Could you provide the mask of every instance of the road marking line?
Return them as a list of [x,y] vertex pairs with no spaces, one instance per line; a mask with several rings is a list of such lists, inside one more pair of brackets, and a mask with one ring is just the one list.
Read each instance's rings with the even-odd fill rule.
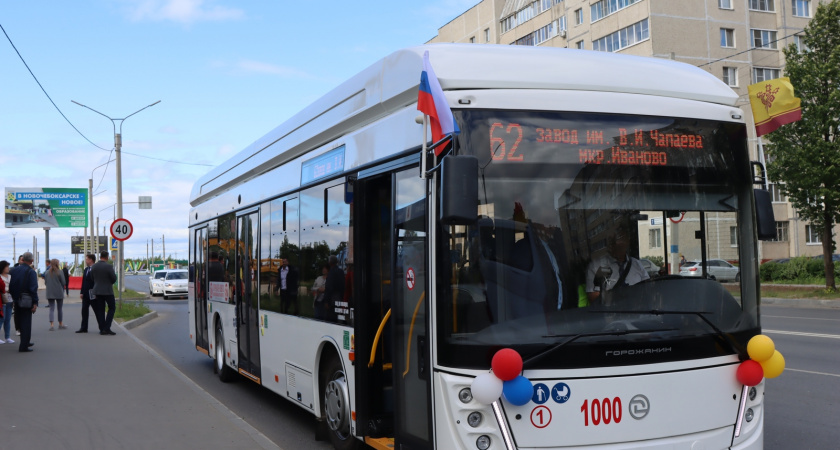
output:
[[777,334],[790,335],[810,337],[831,338],[836,339],[840,339],[840,335],[811,333],[776,330],[763,330],[764,333]]
[[780,316],[766,315],[762,314],[762,317],[780,318],[793,319],[817,320],[832,321],[836,321],[840,322],[840,319],[820,318],[803,317],[791,316]]
[[797,369],[787,368],[784,370],[787,370],[797,372],[798,372],[821,375],[827,376],[840,377],[840,374],[835,374],[827,373],[812,371],[803,370]]

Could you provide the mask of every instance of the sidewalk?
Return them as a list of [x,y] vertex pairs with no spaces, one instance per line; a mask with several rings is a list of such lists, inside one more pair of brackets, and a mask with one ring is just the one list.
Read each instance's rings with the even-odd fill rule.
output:
[[64,305],[64,317],[68,330],[49,331],[48,310],[42,297],[39,309],[33,317],[33,353],[18,353],[19,337],[12,334],[15,344],[0,344],[0,404],[4,413],[0,418],[0,449],[58,448],[69,449],[189,449],[193,448],[222,449],[244,449],[277,448],[267,438],[234,414],[127,331],[115,323],[113,328],[117,336],[99,336],[93,314],[88,334],[76,334],[80,321],[80,301]]

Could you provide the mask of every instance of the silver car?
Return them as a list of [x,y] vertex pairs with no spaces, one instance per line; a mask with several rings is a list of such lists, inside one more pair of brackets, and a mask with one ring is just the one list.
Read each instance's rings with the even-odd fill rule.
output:
[[172,296],[177,296],[188,297],[188,270],[169,270],[166,274],[163,286],[163,296],[165,300]]
[[[721,281],[731,281],[740,282],[740,270],[738,266],[735,266],[724,260],[716,259],[706,261],[706,268],[709,278]],[[680,272],[680,276],[694,277],[698,277],[702,276],[702,269],[699,262],[688,262],[681,267]]]
[[160,295],[164,294],[164,280],[168,271],[168,270],[163,269],[154,272],[154,275],[150,276],[149,281],[149,292],[151,296]]

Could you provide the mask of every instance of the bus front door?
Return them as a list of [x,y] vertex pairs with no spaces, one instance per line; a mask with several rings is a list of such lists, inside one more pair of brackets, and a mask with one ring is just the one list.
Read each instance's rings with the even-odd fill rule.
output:
[[259,299],[259,212],[254,212],[238,217],[238,237],[236,241],[236,286],[235,293],[238,353],[238,367],[239,373],[256,382],[261,383],[260,372],[259,323],[258,303]]
[[207,252],[207,227],[195,230],[194,243],[193,263],[190,268],[190,280],[193,284],[193,296],[195,317],[194,317],[196,345],[197,349],[203,353],[208,354],[207,303],[207,276],[206,272]]
[[391,320],[393,337],[393,371],[395,402],[395,412],[394,423],[396,448],[411,449],[430,448],[433,441],[431,424],[432,418],[430,407],[431,389],[430,385],[431,364],[429,353],[429,340],[430,336],[428,323],[430,304],[427,279],[426,198],[426,183],[418,177],[417,167],[394,174],[393,217],[394,226],[392,239],[393,271],[393,299]]

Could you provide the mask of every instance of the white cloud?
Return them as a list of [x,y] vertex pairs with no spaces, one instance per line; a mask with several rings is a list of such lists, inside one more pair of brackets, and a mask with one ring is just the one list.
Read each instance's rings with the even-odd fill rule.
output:
[[276,75],[283,77],[296,78],[311,78],[311,76],[302,70],[292,67],[286,66],[251,60],[242,60],[237,63],[236,67],[246,72]]
[[131,0],[129,8],[130,17],[134,20],[169,21],[187,24],[191,24],[196,22],[238,20],[244,18],[245,14],[241,9],[209,4],[214,0]]

